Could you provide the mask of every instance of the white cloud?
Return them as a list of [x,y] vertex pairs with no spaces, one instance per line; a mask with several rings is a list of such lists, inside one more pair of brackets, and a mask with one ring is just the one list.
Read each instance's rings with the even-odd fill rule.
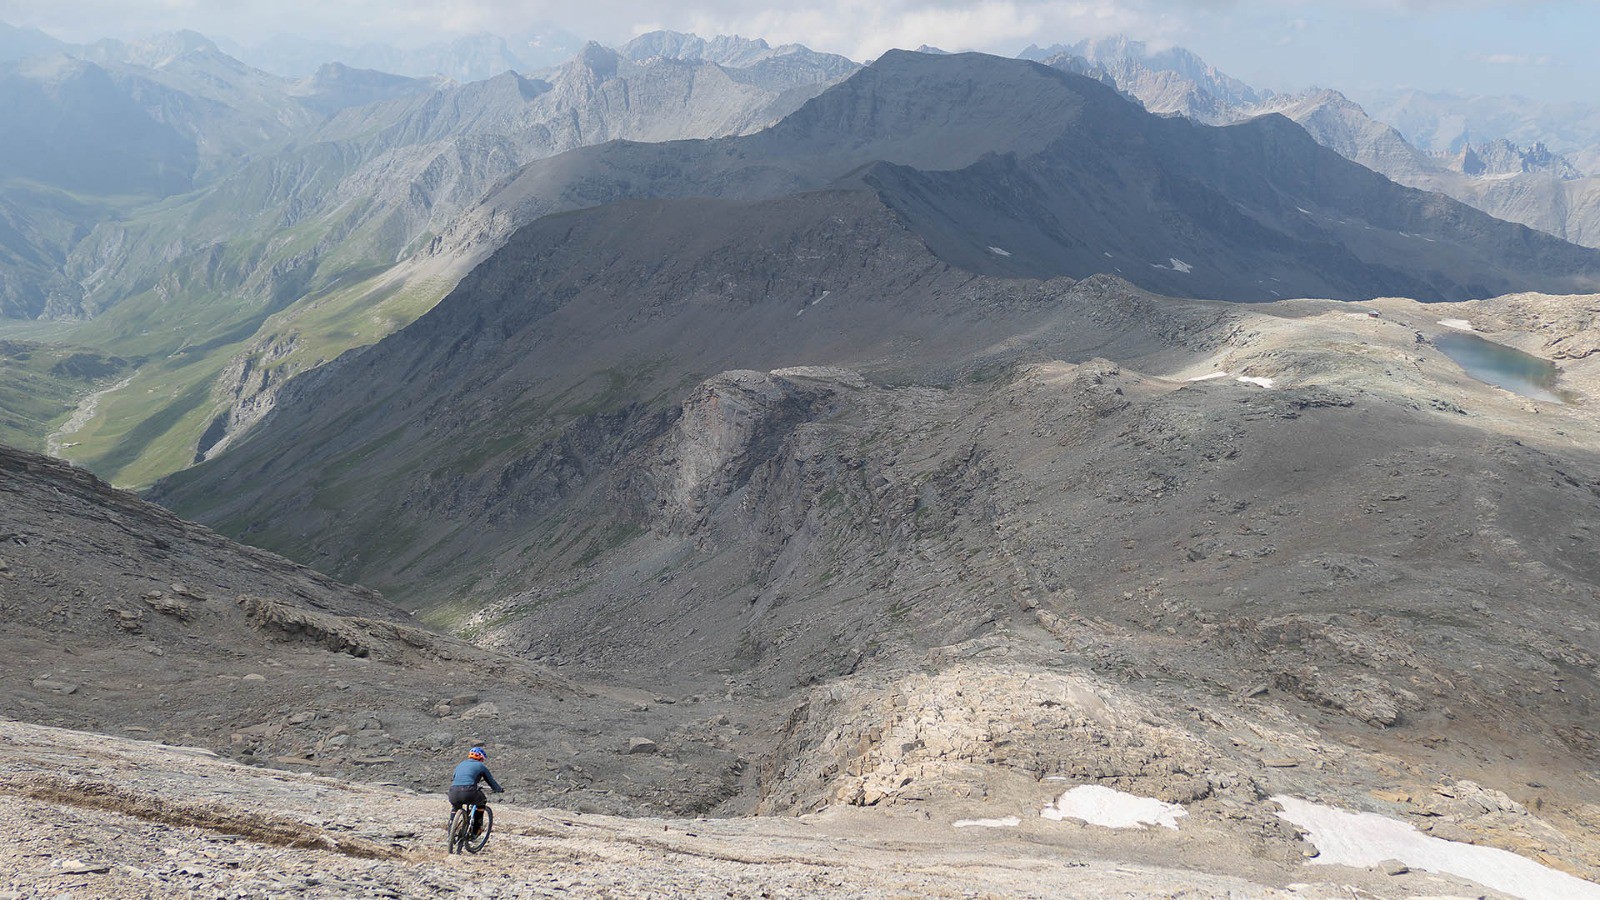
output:
[[142,37],[155,32],[185,28],[247,41],[283,32],[355,43],[378,41],[412,44],[483,31],[516,34],[550,23],[585,36],[611,43],[658,26],[707,34],[734,33],[798,42],[860,58],[873,57],[890,48],[933,44],[951,49],[977,49],[1012,53],[1033,40],[1053,41],[1126,32],[1153,39],[1177,37],[1175,25],[1189,13],[1190,5],[1173,0],[885,0],[870,4],[849,0],[817,0],[802,6],[777,0],[593,0],[577,5],[565,0],[343,0],[337,4],[299,0],[87,0],[0,0],[0,21],[41,27],[68,40],[87,40],[102,36]]
[[1151,3],[1083,2],[1047,2],[1043,0],[983,0],[973,3],[927,2],[923,0],[888,0],[870,5],[847,0],[821,0],[804,8],[786,7],[757,8],[729,3],[702,3],[692,11],[687,28],[702,33],[738,33],[764,36],[770,40],[800,42],[860,59],[870,59],[893,47],[914,48],[925,43],[954,51],[974,49],[1012,54],[1028,43],[1123,33],[1159,38],[1170,32],[1169,16]]
[[1494,53],[1490,54],[1474,54],[1472,58],[1476,61],[1491,65],[1514,66],[1548,66],[1553,64],[1554,58],[1549,54],[1535,55],[1504,53]]

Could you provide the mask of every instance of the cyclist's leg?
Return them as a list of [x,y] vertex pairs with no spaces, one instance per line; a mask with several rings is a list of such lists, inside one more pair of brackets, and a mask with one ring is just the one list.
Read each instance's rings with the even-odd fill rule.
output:
[[474,816],[471,833],[476,836],[482,829],[484,820],[483,810],[489,805],[482,788],[475,788],[475,795],[471,798],[471,802],[474,806]]

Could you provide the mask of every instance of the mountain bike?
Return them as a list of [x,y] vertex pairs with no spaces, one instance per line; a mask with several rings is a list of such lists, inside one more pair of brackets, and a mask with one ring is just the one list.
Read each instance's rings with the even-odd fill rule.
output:
[[[451,812],[447,831],[449,854],[464,852],[476,854],[484,849],[488,842],[493,824],[493,809],[487,805],[467,804]],[[474,822],[479,822],[478,827],[474,830]]]

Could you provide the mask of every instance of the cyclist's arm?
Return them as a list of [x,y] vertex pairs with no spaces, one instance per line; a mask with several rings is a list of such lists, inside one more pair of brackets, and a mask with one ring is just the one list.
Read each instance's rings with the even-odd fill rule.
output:
[[485,766],[483,773],[485,779],[495,793],[500,793],[504,790]]

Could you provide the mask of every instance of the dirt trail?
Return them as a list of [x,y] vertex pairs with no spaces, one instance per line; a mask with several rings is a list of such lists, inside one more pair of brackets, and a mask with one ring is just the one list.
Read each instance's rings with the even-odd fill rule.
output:
[[[1348,897],[1353,887],[1378,897],[1413,893],[1426,883],[1411,880],[1402,892],[1377,873],[1337,868],[1272,870],[1248,859],[1217,859],[1215,870],[1250,872],[1248,878],[1161,865],[1163,836],[1120,831],[1110,846],[1083,826],[1032,820],[1015,829],[955,829],[936,811],[837,811],[798,818],[697,820],[609,817],[520,808],[509,799],[497,804],[497,828],[488,850],[479,856],[453,857],[443,853],[444,798],[380,786],[342,784],[326,779],[244,767],[181,748],[8,722],[0,724],[0,827],[15,838],[0,848],[0,897],[21,898],[72,891],[105,898],[163,896],[476,897],[993,897],[1183,896],[1188,897]],[[1426,876],[1430,893],[1448,893],[1460,884]]]

